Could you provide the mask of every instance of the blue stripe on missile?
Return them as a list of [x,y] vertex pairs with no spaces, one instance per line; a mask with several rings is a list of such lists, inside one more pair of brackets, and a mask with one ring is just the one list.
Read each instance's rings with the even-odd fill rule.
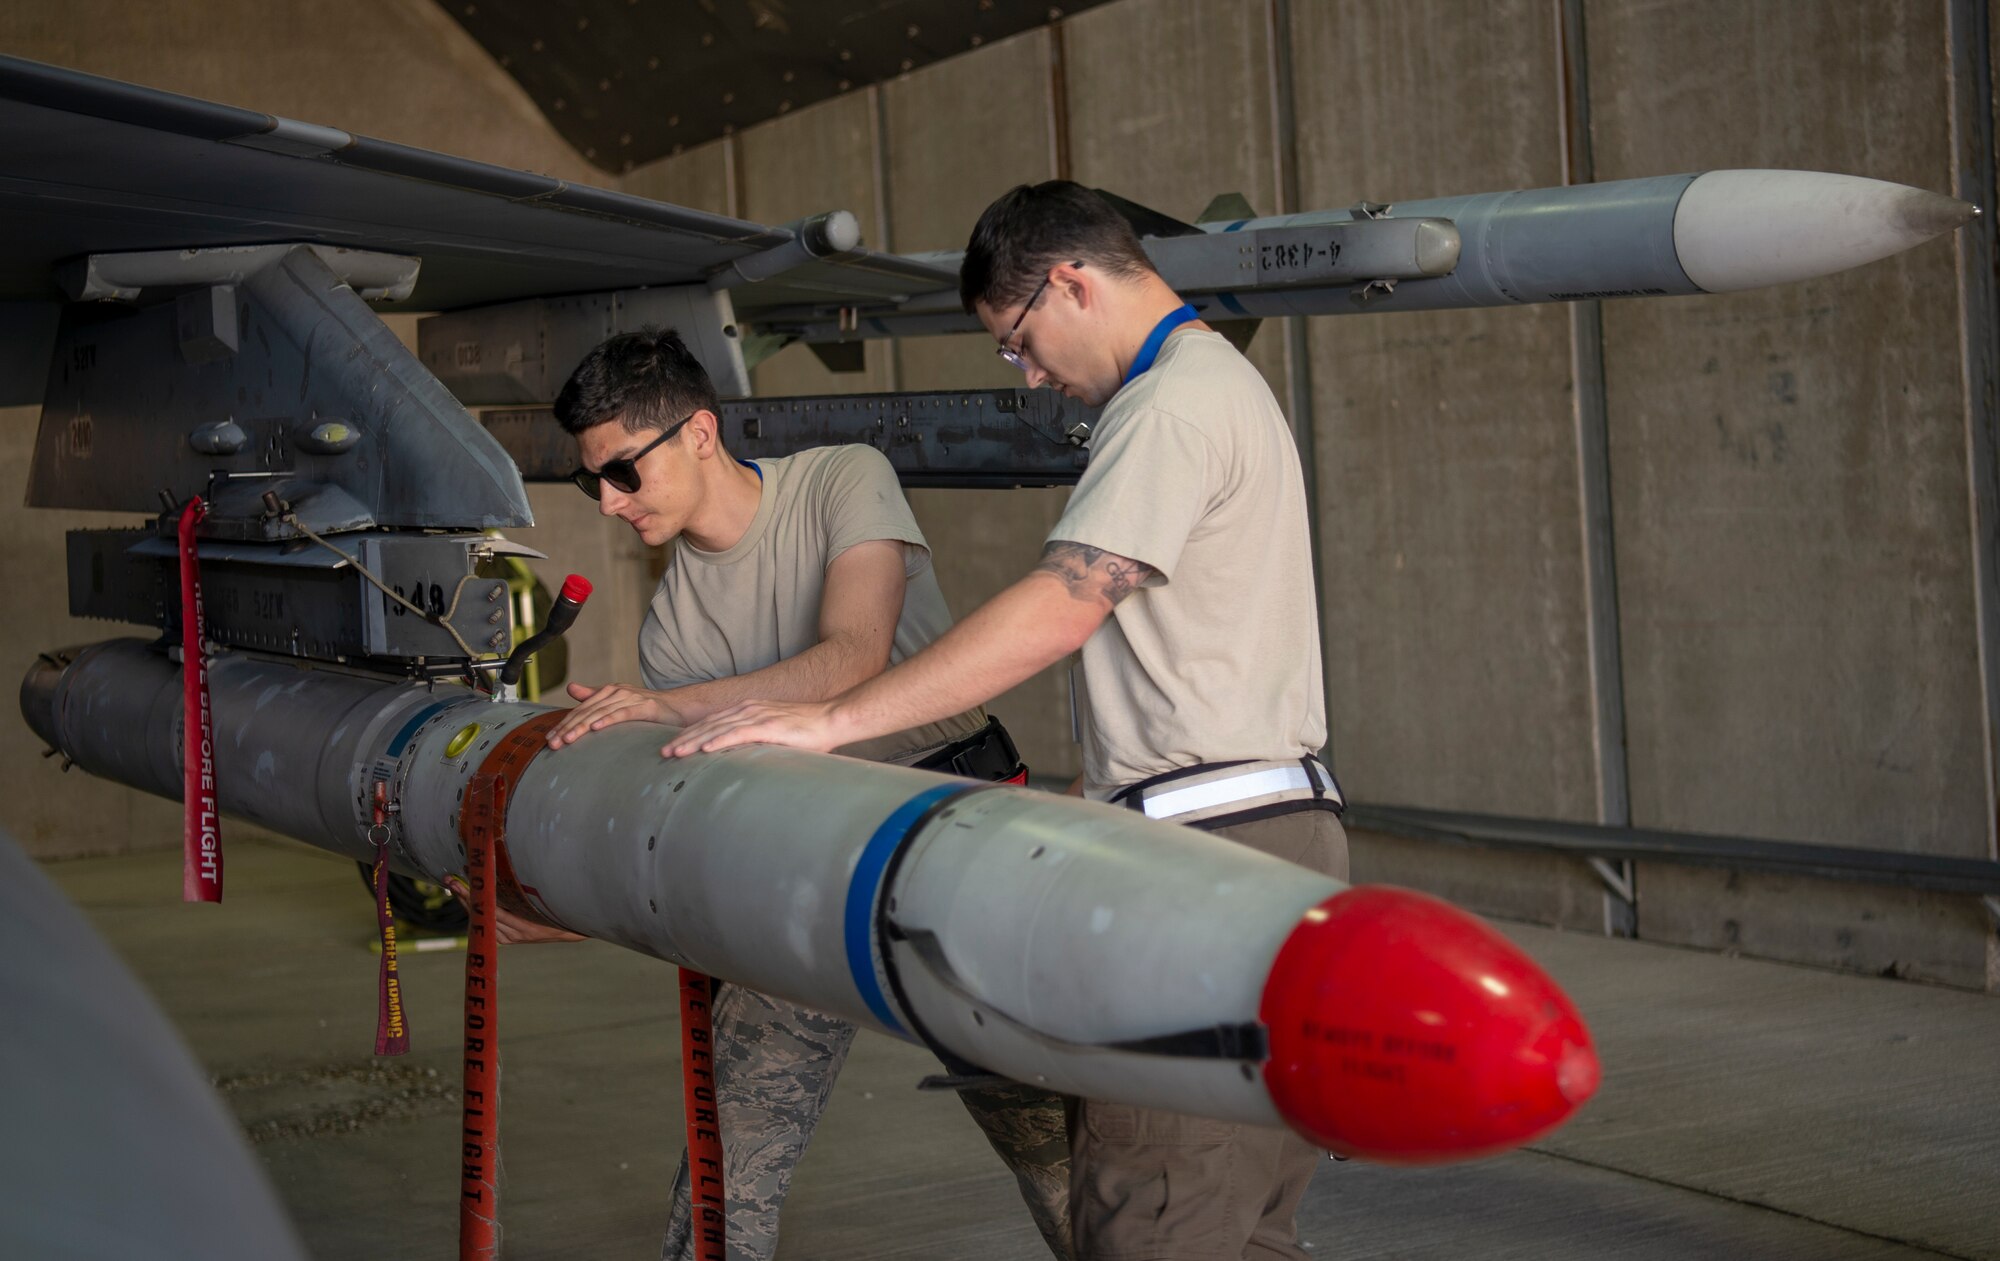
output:
[[1218,299],[1227,309],[1241,316],[1247,316],[1248,312],[1237,299],[1233,293],[1224,292],[1216,295]]
[[443,702],[435,702],[421,709],[403,726],[390,743],[387,750],[387,756],[394,758],[401,756],[410,740],[418,729],[432,717],[447,708]]
[[899,806],[876,830],[863,848],[850,881],[845,904],[844,939],[851,976],[869,1010],[886,1028],[905,1033],[903,1025],[892,1014],[875,968],[873,928],[883,877],[889,862],[906,839],[914,823],[943,798],[968,790],[965,782],[949,782],[923,791]]
[[1222,231],[1227,232],[1236,232],[1245,226],[1251,220],[1243,219],[1232,223]]

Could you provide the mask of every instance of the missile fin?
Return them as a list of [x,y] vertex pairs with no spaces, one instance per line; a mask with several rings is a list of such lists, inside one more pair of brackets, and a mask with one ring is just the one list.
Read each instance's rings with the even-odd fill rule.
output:
[[1240,192],[1218,194],[1196,218],[1196,223],[1247,220],[1257,217],[1252,205]]
[[859,373],[866,370],[866,343],[859,341],[809,343],[809,347],[820,363],[830,371],[839,374]]
[[1130,222],[1139,237],[1174,237],[1200,234],[1202,229],[1102,189],[1093,190]]
[[1221,321],[1214,324],[1215,330],[1227,339],[1240,353],[1247,354],[1251,342],[1262,323],[1261,319],[1248,319]]

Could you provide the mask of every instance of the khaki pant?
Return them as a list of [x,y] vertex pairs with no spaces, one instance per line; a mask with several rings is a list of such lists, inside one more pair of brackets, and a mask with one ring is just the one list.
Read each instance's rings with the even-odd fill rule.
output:
[[[1093,1100],[1069,1100],[1068,1113],[1070,1152],[1070,1206],[1075,1256],[1083,1261],[1304,1261],[1310,1256],[1297,1245],[1296,1210],[1323,1154],[1287,1130],[1244,1126]],[[1218,834],[1271,855],[1345,880],[1348,868],[1346,836],[1335,814],[1311,810],[1222,829]]]

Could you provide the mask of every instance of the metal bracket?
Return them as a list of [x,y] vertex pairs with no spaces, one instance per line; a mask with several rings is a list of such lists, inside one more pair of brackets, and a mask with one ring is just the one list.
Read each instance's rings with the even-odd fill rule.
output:
[[1390,204],[1373,202],[1362,200],[1351,207],[1349,212],[1357,219],[1383,219],[1391,208]]
[[[862,442],[883,452],[906,487],[1001,487],[1075,485],[1085,467],[1097,412],[1046,389],[825,395],[725,401],[720,407],[721,433],[730,454],[749,459],[781,457],[810,447]],[[483,410],[479,416],[528,481],[566,482],[576,463],[575,443],[545,406]]]
[[[123,512],[151,512],[162,487],[178,500],[207,488],[216,492],[202,538],[269,541],[255,482],[280,491],[315,528],[475,529],[533,522],[526,491],[501,450],[361,298],[363,265],[382,264],[385,283],[415,282],[416,260],[315,246],[275,246],[91,256],[80,263],[86,295],[92,283],[135,292],[197,286],[175,299],[120,312],[65,310],[50,364],[28,487],[29,506]],[[222,487],[210,482],[219,468],[230,476]]]
[[137,301],[146,289],[237,284],[278,262],[295,249],[309,250],[324,267],[365,301],[402,301],[412,293],[422,264],[419,258],[312,243],[282,243],[185,250],[165,250],[93,254],[58,265],[55,278],[73,301]]
[[553,298],[536,298],[425,317],[418,323],[418,355],[424,366],[462,403],[469,406],[549,405],[556,399],[566,379],[589,352],[612,335],[651,326],[676,329],[724,399],[748,395],[750,387],[744,339],[729,292],[692,284],[637,288]]
[[1358,287],[1351,293],[1350,298],[1356,305],[1365,307],[1376,295],[1386,296],[1393,293],[1399,281],[1392,278],[1384,278],[1369,281]]
[[1589,856],[1587,860],[1609,892],[1626,902],[1635,901],[1632,881],[1632,871],[1630,862],[1621,862],[1615,870],[1609,862],[1599,857]]
[[783,243],[733,260],[714,269],[706,280],[708,288],[718,291],[777,277],[820,259],[853,251],[860,245],[861,233],[858,219],[848,210],[835,210],[815,215],[777,229],[790,235]]
[[1605,936],[1636,938],[1636,897],[1634,864],[1627,859],[1614,863],[1598,856],[1588,855],[1585,859],[1605,887]]

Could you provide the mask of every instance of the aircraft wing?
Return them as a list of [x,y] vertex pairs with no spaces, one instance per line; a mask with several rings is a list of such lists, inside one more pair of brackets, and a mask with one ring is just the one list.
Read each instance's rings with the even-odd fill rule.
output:
[[[794,231],[740,220],[8,57],[0,57],[0,218],[9,226],[0,250],[0,301],[60,301],[53,270],[63,260],[94,254],[304,241],[421,258],[415,290],[387,309],[449,310],[523,298],[697,282],[733,262],[790,243]],[[782,303],[894,302],[915,292],[955,285],[955,271],[856,248],[740,289],[739,308]]]

